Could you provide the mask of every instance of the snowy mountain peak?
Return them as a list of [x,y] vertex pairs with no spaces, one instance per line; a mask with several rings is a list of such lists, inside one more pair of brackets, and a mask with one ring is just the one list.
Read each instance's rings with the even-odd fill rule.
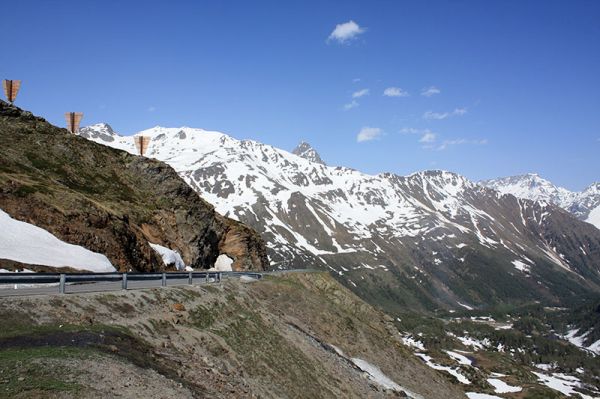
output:
[[566,208],[574,199],[576,194],[564,188],[556,186],[556,185],[534,173],[530,173],[523,175],[513,176],[489,180],[480,183],[485,186],[494,189],[504,194],[511,194],[517,197],[533,200],[553,203],[561,207]]
[[86,138],[91,139],[101,140],[105,142],[113,142],[117,135],[109,124],[105,123],[100,123],[93,125],[84,127],[79,130],[79,135]]
[[600,195],[600,182],[597,182],[593,183],[582,192],[588,195]]
[[507,177],[484,181],[479,183],[485,186],[494,189],[504,194],[511,194],[517,197],[522,198],[539,201],[543,201],[554,204],[567,210],[572,213],[580,219],[593,224],[600,228],[600,183],[594,183],[581,192],[573,192],[556,185],[534,173],[524,175]]
[[315,149],[308,143],[302,140],[298,145],[292,152],[294,154],[313,162],[325,165],[325,163]]

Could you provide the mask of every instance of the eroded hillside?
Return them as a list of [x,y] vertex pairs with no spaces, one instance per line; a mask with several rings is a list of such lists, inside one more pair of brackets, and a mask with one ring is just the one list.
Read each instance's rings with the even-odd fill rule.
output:
[[[144,397],[283,398],[287,397],[320,398],[380,398],[406,395],[417,398],[458,398],[464,395],[442,375],[428,368],[401,344],[400,336],[391,319],[365,303],[325,273],[290,273],[285,275],[269,276],[257,282],[229,279],[222,284],[176,288],[61,296],[1,299],[0,316],[7,327],[0,332],[0,396],[19,397],[43,396],[78,397],[105,397],[117,394],[127,397]],[[389,379],[387,386],[367,372],[364,361],[377,368]]]

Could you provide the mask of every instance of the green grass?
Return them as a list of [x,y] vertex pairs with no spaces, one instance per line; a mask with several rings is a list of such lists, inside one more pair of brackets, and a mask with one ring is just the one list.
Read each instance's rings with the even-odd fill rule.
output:
[[189,312],[190,320],[191,324],[195,327],[201,329],[206,329],[211,327],[215,321],[216,317],[212,308],[208,308],[200,305],[193,309]]
[[70,371],[58,364],[46,368],[40,361],[46,362],[50,359],[90,358],[93,354],[91,350],[80,348],[37,347],[39,348],[14,349],[0,350],[0,398],[28,397],[33,396],[43,397],[50,393],[67,392],[74,394],[78,393],[82,387],[78,384],[68,380],[64,376]]

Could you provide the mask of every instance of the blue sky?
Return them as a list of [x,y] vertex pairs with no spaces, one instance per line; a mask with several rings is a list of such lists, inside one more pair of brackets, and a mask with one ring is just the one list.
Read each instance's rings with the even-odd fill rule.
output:
[[17,104],[62,126],[64,111],[84,111],[83,125],[106,121],[124,135],[155,126],[190,126],[223,131],[235,137],[253,139],[290,150],[301,140],[309,141],[329,164],[349,166],[368,173],[391,172],[402,174],[433,168],[455,171],[475,180],[531,172],[535,172],[570,189],[581,189],[600,178],[600,2],[594,1],[213,1],[21,1],[2,4],[3,16],[3,38],[0,71],[1,77],[24,80]]

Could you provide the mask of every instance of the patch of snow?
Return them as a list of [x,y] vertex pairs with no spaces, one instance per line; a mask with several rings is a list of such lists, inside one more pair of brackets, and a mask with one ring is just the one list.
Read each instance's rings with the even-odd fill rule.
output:
[[379,368],[359,358],[351,358],[352,362],[363,371],[368,374],[370,379],[386,389],[392,389],[390,390],[400,391],[401,387],[388,377],[384,374],[383,374]]
[[425,349],[424,344],[419,340],[414,339],[412,336],[408,335],[409,336],[403,336],[402,339],[403,343],[408,346],[411,347],[424,351]]
[[366,373],[368,378],[385,389],[389,390],[393,390],[398,392],[403,391],[411,398],[416,399],[424,399],[423,397],[399,385],[382,372],[378,367],[360,358],[348,358],[341,349],[334,345],[330,345],[340,357],[350,361],[362,371]]
[[517,269],[528,274],[530,270],[530,266],[523,262],[519,260],[513,260],[512,263],[516,269]]
[[154,244],[149,242],[150,246],[162,257],[165,266],[171,266],[171,265],[175,266],[176,270],[186,270],[186,266],[178,252],[157,244]]
[[509,393],[518,392],[522,391],[522,387],[514,386],[512,386],[499,379],[492,378],[488,378],[487,382],[494,387],[496,393]]
[[560,392],[567,396],[571,396],[572,394],[576,394],[580,395],[584,399],[594,399],[589,396],[576,391],[574,388],[581,388],[582,385],[580,381],[577,377],[567,375],[560,373],[553,373],[552,375],[548,375],[536,372],[532,372],[538,377],[538,381],[550,388]]
[[459,372],[457,368],[453,368],[448,366],[444,366],[437,364],[432,361],[432,357],[422,353],[416,353],[416,357],[417,356],[424,360],[427,365],[432,368],[436,370],[445,371],[457,378],[458,381],[463,384],[472,384],[469,380]]
[[468,310],[473,310],[474,308],[470,306],[457,301],[457,304],[463,307]]
[[384,388],[389,390],[393,390],[398,392],[403,391],[411,398],[418,399],[423,399],[423,397],[399,385],[392,380],[387,376],[377,367],[373,365],[366,361],[359,358],[351,358],[352,362],[360,369],[368,375],[368,378]]
[[479,349],[483,349],[489,346],[489,341],[486,339],[482,341],[476,339],[468,336],[455,336],[464,346],[471,347],[475,349],[475,350]]
[[446,350],[446,352],[451,358],[459,363],[459,364],[464,365],[472,365],[472,361],[470,359],[463,355],[452,351]]
[[594,225],[595,226],[600,229],[600,206],[598,206],[595,208],[590,212],[586,221],[587,222]]
[[535,367],[541,370],[547,371],[551,370],[556,367],[556,365],[555,363],[551,364],[547,364],[539,363],[541,364],[536,364]]
[[503,398],[493,395],[483,393],[467,392],[466,394],[469,399],[503,399]]
[[590,351],[596,355],[600,354],[600,339],[589,346],[586,347],[584,342],[586,338],[589,334],[589,331],[583,334],[579,334],[579,329],[572,329],[567,332],[567,334],[561,337],[566,340],[567,340],[572,344],[582,349]]
[[219,271],[232,271],[232,265],[234,261],[234,260],[225,254],[220,254],[217,258],[214,265],[214,270]]
[[34,225],[16,220],[0,209],[0,254],[0,258],[7,259],[27,264],[42,265],[53,267],[71,267],[76,269],[97,272],[112,272],[116,270],[106,256],[102,254],[93,252],[83,247],[66,243],[47,231]]

